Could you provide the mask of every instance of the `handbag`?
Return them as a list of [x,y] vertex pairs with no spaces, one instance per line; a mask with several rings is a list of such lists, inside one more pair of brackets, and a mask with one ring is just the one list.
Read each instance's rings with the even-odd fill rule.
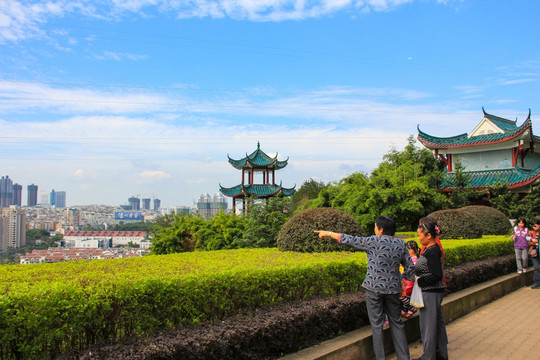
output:
[[530,257],[535,258],[539,257],[538,256],[538,249],[536,247],[532,247],[532,248],[529,253]]
[[418,279],[415,279],[414,285],[413,288],[411,295],[410,302],[411,305],[417,308],[421,308],[425,306],[424,305],[422,293],[421,289],[418,284]]

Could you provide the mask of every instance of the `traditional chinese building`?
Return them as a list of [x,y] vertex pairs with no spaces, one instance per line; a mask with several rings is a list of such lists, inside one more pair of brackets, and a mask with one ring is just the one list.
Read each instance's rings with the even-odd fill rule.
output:
[[[450,137],[438,137],[422,132],[418,125],[418,140],[446,164],[448,174],[453,177],[455,164],[458,158],[465,168],[464,172],[468,174],[471,186],[475,189],[486,189],[496,183],[506,184],[508,188],[516,192],[525,193],[540,182],[540,138],[533,134],[530,109],[526,119],[521,125],[517,125],[517,119],[513,121],[489,114],[482,108],[483,118],[470,134],[466,133]],[[452,191],[451,185],[446,185],[445,191]]]
[[[278,196],[289,196],[293,195],[295,191],[294,186],[291,188],[284,188],[281,184],[277,185],[275,179],[275,171],[285,168],[288,163],[288,159],[279,162],[277,153],[273,158],[260,149],[260,143],[258,142],[256,150],[243,158],[238,160],[233,159],[228,156],[229,163],[235,168],[242,171],[242,180],[241,184],[228,188],[220,186],[220,192],[226,196],[233,198],[233,212],[236,212],[236,200],[240,198],[243,202],[243,211],[246,211],[246,198],[263,199]],[[262,176],[262,182],[256,182],[256,177]]]

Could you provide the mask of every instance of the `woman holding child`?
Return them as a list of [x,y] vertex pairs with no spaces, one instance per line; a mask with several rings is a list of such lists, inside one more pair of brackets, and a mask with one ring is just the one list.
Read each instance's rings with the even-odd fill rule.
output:
[[420,309],[420,327],[423,346],[423,355],[417,359],[426,360],[431,360],[448,359],[448,351],[447,347],[448,341],[445,324],[442,312],[442,300],[444,295],[445,287],[443,272],[443,258],[442,245],[438,241],[438,235],[440,231],[435,220],[431,218],[423,218],[420,222],[417,232],[422,247],[421,254],[418,259],[415,266],[415,272],[418,283],[421,289],[424,303],[424,307]]

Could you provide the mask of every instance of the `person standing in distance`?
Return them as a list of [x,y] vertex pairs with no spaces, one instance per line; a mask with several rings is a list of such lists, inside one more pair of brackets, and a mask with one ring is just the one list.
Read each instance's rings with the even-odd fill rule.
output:
[[404,240],[394,237],[396,226],[395,222],[391,217],[381,216],[375,220],[375,236],[361,237],[321,230],[315,231],[320,238],[329,237],[341,243],[353,246],[366,252],[368,261],[366,276],[362,285],[366,293],[366,304],[368,315],[372,329],[372,338],[375,355],[377,360],[385,359],[385,355],[383,339],[383,327],[385,314],[388,319],[395,351],[398,360],[409,360],[410,356],[404,326],[401,320],[401,311],[400,296],[401,288],[400,265],[404,267],[403,277],[409,280],[414,280],[414,266]]

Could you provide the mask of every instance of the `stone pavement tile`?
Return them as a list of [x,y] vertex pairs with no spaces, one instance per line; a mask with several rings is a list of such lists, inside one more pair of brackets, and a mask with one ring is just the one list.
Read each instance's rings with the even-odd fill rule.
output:
[[[508,359],[515,360],[539,358],[530,354],[538,354],[538,342],[540,331],[540,291],[534,290],[529,287],[523,287],[454,321],[446,326],[449,340],[449,358],[463,360],[490,360],[494,359],[501,360]],[[420,341],[409,344],[411,359],[422,355],[422,345]],[[395,354],[390,354],[387,359],[396,360]]]

